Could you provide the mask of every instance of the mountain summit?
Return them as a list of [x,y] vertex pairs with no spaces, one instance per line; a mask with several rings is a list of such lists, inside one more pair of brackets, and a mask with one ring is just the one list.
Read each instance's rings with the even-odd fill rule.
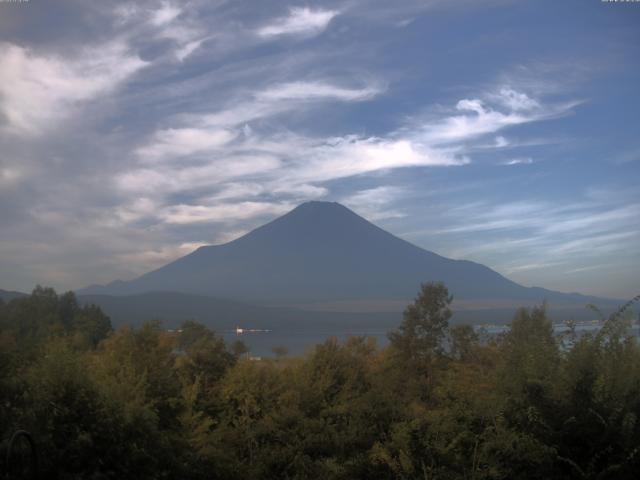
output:
[[286,214],[227,244],[201,247],[190,254],[129,282],[115,282],[106,286],[90,287],[79,293],[123,295],[157,291],[170,291],[249,301],[286,303],[323,302],[329,301],[411,299],[422,281],[444,281],[457,300],[493,300],[541,301],[547,299],[577,300],[579,296],[562,294],[538,288],[527,288],[513,282],[487,267],[470,261],[449,259],[418,247],[385,231],[338,203],[312,201],[302,204]]

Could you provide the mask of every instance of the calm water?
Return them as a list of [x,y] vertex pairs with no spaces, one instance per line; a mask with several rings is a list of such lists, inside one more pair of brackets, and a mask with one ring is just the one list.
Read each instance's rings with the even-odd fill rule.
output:
[[[315,345],[323,342],[331,337],[335,337],[342,342],[353,336],[362,336],[374,338],[379,346],[384,346],[388,343],[387,334],[391,329],[379,328],[353,330],[334,328],[317,329],[311,327],[306,329],[285,329],[266,332],[246,333],[238,335],[233,331],[220,332],[227,342],[242,340],[250,349],[250,355],[261,357],[274,357],[273,348],[282,346],[288,348],[288,354],[294,356],[305,354]],[[601,326],[592,324],[580,324],[575,327],[578,334],[596,331]],[[508,326],[494,326],[484,329],[491,335],[497,335],[508,330]],[[554,325],[555,333],[560,334],[568,329],[565,325]],[[632,331],[635,336],[640,336],[639,326],[634,324]]]
[[290,355],[301,355],[312,349],[314,345],[323,342],[331,337],[335,337],[340,341],[344,341],[353,336],[363,336],[375,338],[379,346],[384,346],[388,341],[386,336],[388,329],[377,328],[379,329],[355,330],[326,329],[274,330],[268,332],[246,333],[238,336],[233,332],[222,332],[222,336],[229,342],[241,340],[249,347],[251,356],[269,357],[274,356],[272,348],[282,346],[287,348]]

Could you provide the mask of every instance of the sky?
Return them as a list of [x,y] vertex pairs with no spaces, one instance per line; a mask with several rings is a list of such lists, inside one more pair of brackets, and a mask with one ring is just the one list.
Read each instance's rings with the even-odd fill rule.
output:
[[0,0],[0,289],[30,291],[37,283],[64,290],[135,277],[205,245],[225,243],[309,200],[338,201],[383,228],[419,246],[448,257],[478,261],[524,285],[619,298],[631,297],[640,291],[640,4],[597,0],[539,1],[352,0],[319,2],[257,1],[86,1]]

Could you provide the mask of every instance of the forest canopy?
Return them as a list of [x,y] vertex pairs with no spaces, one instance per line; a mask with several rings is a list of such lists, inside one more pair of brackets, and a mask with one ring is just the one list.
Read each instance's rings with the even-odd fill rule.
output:
[[631,319],[623,314],[604,319],[600,330],[581,335],[572,327],[561,335],[555,334],[544,307],[518,310],[507,333],[491,337],[480,335],[471,326],[451,325],[450,295],[444,284],[423,284],[414,303],[408,306],[397,330],[389,333],[390,344],[382,349],[368,338],[328,339],[301,358],[277,354],[276,358],[252,361],[241,344],[230,345],[203,324],[187,320],[178,332],[165,331],[158,322],[113,330],[107,316],[96,306],[80,306],[72,292],[59,295],[50,288],[36,288],[30,296],[0,304],[0,462],[4,462],[11,433],[21,429],[30,432],[37,446],[41,478],[314,479],[487,479],[634,478],[640,468],[640,348],[630,329]]

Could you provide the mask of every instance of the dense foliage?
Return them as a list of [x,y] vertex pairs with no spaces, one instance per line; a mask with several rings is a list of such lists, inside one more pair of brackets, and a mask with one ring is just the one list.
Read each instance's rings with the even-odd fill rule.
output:
[[58,296],[52,289],[37,288],[31,296],[0,305],[0,431],[5,449],[9,434],[19,428],[30,431],[38,444],[43,478],[121,479],[126,478],[243,479],[487,479],[634,478],[640,470],[640,348],[623,316],[606,320],[599,332],[578,336],[574,329],[561,337],[555,336],[544,307],[518,310],[507,334],[482,340],[470,326],[449,326],[451,298],[443,284],[425,284],[384,350],[365,338],[351,338],[342,343],[330,338],[303,358],[288,358],[284,349],[273,359],[254,361],[245,358],[243,345],[227,345],[204,325],[186,321],[180,332],[165,332],[158,323],[112,331],[108,318],[96,307],[79,306],[71,293]]

